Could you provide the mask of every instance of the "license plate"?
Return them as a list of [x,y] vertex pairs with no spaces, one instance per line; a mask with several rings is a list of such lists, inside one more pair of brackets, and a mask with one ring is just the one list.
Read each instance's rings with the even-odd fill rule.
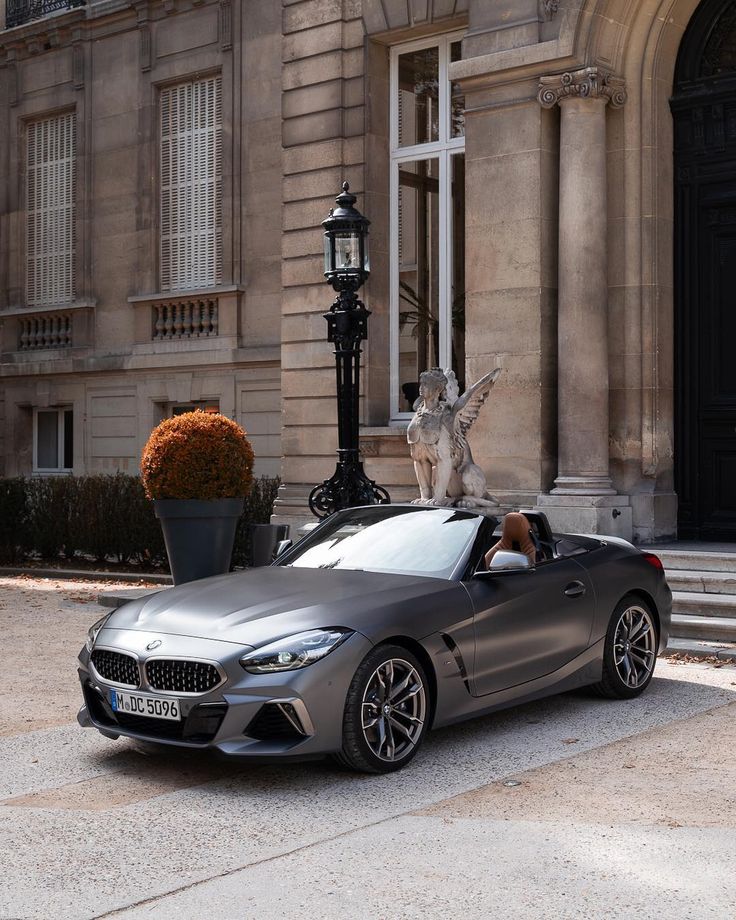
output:
[[180,703],[178,699],[153,697],[142,694],[111,690],[111,706],[113,711],[142,716],[173,721],[181,721],[181,714]]

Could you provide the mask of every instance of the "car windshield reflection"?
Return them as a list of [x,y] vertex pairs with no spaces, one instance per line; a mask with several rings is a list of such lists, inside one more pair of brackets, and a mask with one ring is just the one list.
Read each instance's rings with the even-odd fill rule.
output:
[[449,577],[458,565],[473,539],[480,522],[477,515],[451,508],[375,506],[370,508],[351,509],[335,515],[285,557],[283,565],[298,567],[365,571],[438,577]]

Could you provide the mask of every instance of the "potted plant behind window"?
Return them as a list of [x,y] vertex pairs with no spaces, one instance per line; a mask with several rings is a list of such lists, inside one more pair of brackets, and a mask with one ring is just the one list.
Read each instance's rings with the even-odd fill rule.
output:
[[222,415],[197,410],[165,420],[154,429],[143,451],[141,462],[141,475],[146,494],[154,503],[155,516],[160,519],[174,583],[178,584],[229,571],[236,528],[252,484],[253,451],[244,431],[238,424]]

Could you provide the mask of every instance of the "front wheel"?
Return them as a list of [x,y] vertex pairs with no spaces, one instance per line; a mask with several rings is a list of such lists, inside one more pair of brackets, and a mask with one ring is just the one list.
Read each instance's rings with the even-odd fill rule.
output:
[[626,699],[636,697],[644,691],[651,680],[654,670],[658,645],[658,636],[655,618],[648,604],[636,596],[626,596],[618,603],[611,617],[604,645],[602,680],[593,687],[601,695],[609,698]]
[[429,709],[428,682],[422,665],[412,653],[400,646],[384,645],[376,648],[369,653],[356,671],[347,694],[343,723],[343,746],[336,758],[343,765],[360,772],[387,773],[402,768],[415,756],[426,732]]

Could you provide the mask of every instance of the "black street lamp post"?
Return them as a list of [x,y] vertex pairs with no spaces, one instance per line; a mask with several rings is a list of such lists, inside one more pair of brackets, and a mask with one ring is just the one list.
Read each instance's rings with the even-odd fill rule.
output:
[[338,295],[325,317],[328,324],[328,341],[335,344],[338,421],[338,459],[334,474],[311,491],[309,499],[310,510],[318,517],[323,518],[340,509],[360,505],[391,502],[388,493],[366,476],[359,455],[359,402],[361,342],[367,339],[367,321],[370,313],[358,298],[357,291],[369,275],[368,230],[369,221],[354,206],[357,198],[350,193],[348,183],[344,181],[341,194],[336,198],[337,206],[324,221],[325,276]]

